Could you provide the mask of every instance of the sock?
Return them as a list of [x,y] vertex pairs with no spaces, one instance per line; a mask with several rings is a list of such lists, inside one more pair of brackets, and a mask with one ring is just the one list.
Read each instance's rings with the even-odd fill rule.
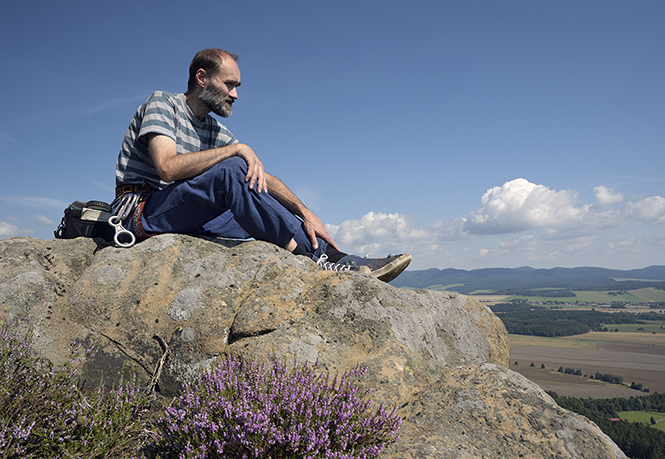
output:
[[297,244],[296,248],[294,249],[293,254],[297,255],[306,256],[310,258],[311,259],[313,258],[313,254],[310,253],[304,249],[301,245]]
[[328,256],[328,261],[333,262],[331,263],[336,263],[341,259],[346,256],[347,256],[347,254],[336,249],[329,244],[328,244],[326,248],[325,254]]

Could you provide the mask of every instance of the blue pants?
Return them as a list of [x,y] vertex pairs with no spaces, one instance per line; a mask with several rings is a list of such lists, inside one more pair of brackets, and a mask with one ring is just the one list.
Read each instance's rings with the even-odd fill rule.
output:
[[259,193],[249,187],[245,180],[247,169],[246,161],[238,157],[233,157],[217,164],[203,173],[192,178],[175,182],[160,191],[152,191],[144,207],[141,219],[144,231],[148,233],[178,233],[240,239],[252,238],[273,243],[283,248],[292,239],[309,252],[319,256],[324,253],[327,243],[318,238],[319,247],[315,252],[303,228],[302,221],[291,213],[274,198],[265,192]]

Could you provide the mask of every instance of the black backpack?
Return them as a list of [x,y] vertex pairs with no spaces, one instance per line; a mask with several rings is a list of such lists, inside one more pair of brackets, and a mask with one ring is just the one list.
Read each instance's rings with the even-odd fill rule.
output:
[[55,237],[61,239],[69,239],[78,237],[101,238],[107,241],[112,241],[115,233],[114,229],[107,223],[112,214],[112,210],[110,205],[104,202],[98,201],[91,201],[85,202],[75,201],[66,208],[62,220],[60,224],[54,233]]

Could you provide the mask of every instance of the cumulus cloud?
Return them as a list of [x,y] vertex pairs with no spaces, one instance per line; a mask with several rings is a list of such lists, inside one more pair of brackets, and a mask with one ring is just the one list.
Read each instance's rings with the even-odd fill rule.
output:
[[427,230],[413,226],[409,221],[407,217],[396,214],[390,214],[370,212],[358,220],[347,220],[338,226],[334,225],[327,225],[327,229],[333,238],[337,238],[341,244],[349,245],[366,244],[371,241],[384,240],[404,240],[410,238],[422,238],[427,236]]
[[[563,260],[571,256],[579,257],[583,253],[598,255],[612,252],[625,241],[626,228],[634,227],[664,233],[655,240],[665,239],[665,228],[657,226],[665,223],[665,197],[657,196],[628,200],[613,188],[602,186],[594,188],[596,203],[581,203],[577,192],[572,190],[557,190],[519,178],[491,188],[482,195],[480,208],[470,212],[467,217],[457,217],[447,222],[438,221],[427,227],[420,226],[405,215],[370,212],[359,219],[348,220],[339,225],[327,225],[329,232],[339,245],[356,253],[378,256],[387,252],[408,251],[415,256],[444,259],[449,263],[473,253],[477,260],[502,260],[508,255],[523,257],[525,263],[530,262]],[[601,247],[598,239],[601,235],[604,242]],[[453,252],[451,246],[457,246]]]
[[665,198],[658,196],[648,197],[640,200],[624,202],[624,195],[606,186],[594,187],[597,204],[580,204],[576,191],[566,190],[556,191],[544,185],[535,184],[521,178],[490,189],[482,196],[480,208],[470,213],[463,226],[463,230],[471,234],[480,235],[517,233],[541,228],[551,236],[564,234],[575,235],[640,223],[645,224],[661,223],[665,221]]
[[621,202],[624,198],[622,194],[615,191],[614,188],[609,188],[605,186],[599,186],[594,188],[595,195],[599,206],[607,206]]
[[481,198],[481,207],[477,210],[470,213],[464,225],[464,230],[472,234],[502,234],[522,231],[537,228],[555,228],[568,227],[577,223],[581,222],[589,208],[576,206],[577,194],[570,190],[556,191],[542,185],[534,184],[524,179],[520,178],[507,182],[499,187],[494,187],[488,190]]
[[629,203],[626,207],[626,217],[636,222],[645,223],[665,223],[665,198],[658,196],[651,196],[636,202]]

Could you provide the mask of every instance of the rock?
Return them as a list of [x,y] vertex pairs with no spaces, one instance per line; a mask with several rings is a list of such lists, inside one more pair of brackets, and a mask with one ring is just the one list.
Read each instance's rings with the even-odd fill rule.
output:
[[73,339],[89,346],[95,342],[99,352],[82,360],[81,376],[90,383],[116,381],[121,373],[135,372],[146,383],[163,353],[156,337],[167,343],[170,351],[158,385],[163,394],[175,394],[183,382],[227,352],[265,361],[278,357],[319,363],[322,369],[341,373],[361,364],[369,369],[361,383],[373,388],[374,402],[399,406],[404,420],[400,441],[386,450],[383,457],[406,458],[461,457],[625,457],[592,423],[560,408],[536,386],[508,369],[509,341],[502,323],[485,307],[471,298],[451,293],[397,289],[364,274],[323,272],[310,261],[263,242],[239,242],[166,234],[149,239],[129,249],[99,246],[91,239],[43,241],[26,237],[0,240],[0,321],[17,330],[35,329],[34,351],[58,365],[67,361],[69,344]]
[[453,369],[423,392],[418,393],[399,412],[404,418],[401,436],[409,438],[410,442],[398,442],[391,446],[383,458],[408,459],[429,457],[446,458],[575,458],[616,458],[625,457],[616,445],[594,424],[584,417],[563,409],[539,387],[514,371],[490,363]]

